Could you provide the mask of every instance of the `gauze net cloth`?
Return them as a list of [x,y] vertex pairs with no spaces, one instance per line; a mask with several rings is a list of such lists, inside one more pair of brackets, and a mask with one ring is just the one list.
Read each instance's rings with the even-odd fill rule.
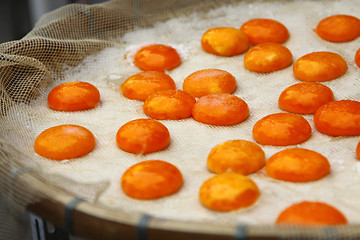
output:
[[[262,195],[255,205],[248,209],[226,213],[217,213],[205,209],[198,200],[198,190],[203,181],[214,175],[206,169],[206,157],[213,146],[226,140],[241,139],[252,141],[251,129],[255,122],[265,115],[282,111],[277,107],[277,98],[284,88],[298,82],[293,76],[291,67],[284,70],[268,74],[257,74],[246,71],[242,63],[244,55],[228,58],[214,56],[203,52],[200,43],[201,35],[209,28],[223,26],[239,28],[241,24],[252,18],[271,18],[280,21],[289,29],[290,38],[285,44],[293,54],[294,60],[312,51],[331,51],[341,54],[348,63],[349,70],[339,79],[324,83],[332,89],[337,100],[344,99],[360,100],[357,88],[359,71],[353,59],[359,45],[357,40],[346,43],[329,43],[319,38],[313,31],[319,20],[330,15],[342,13],[356,16],[360,10],[357,1],[326,1],[326,7],[324,1],[111,1],[96,5],[72,4],[45,15],[22,40],[0,44],[1,100],[0,188],[3,201],[11,212],[21,212],[28,205],[42,198],[41,192],[29,187],[29,183],[19,180],[18,176],[26,172],[47,184],[60,188],[75,196],[97,205],[128,212],[144,212],[156,217],[172,220],[207,222],[222,224],[273,225],[277,215],[290,204],[303,200],[323,201],[335,206],[344,213],[352,226],[360,222],[360,209],[358,205],[360,176],[354,152],[359,137],[333,138],[319,133],[313,127],[313,115],[303,115],[314,129],[310,140],[298,146],[317,151],[328,158],[332,167],[331,174],[320,181],[302,184],[289,183],[272,180],[262,170],[250,176],[259,186]],[[181,89],[183,79],[194,71],[207,68],[219,68],[230,72],[236,77],[238,88],[234,94],[245,100],[250,107],[250,116],[244,123],[227,127],[216,127],[198,123],[191,118],[179,121],[162,121],[171,133],[171,145],[164,151],[146,155],[132,155],[118,149],[115,142],[115,134],[119,127],[130,120],[147,117],[142,110],[142,102],[129,100],[122,96],[118,88],[127,77],[140,71],[132,62],[133,53],[142,46],[151,43],[162,43],[171,45],[180,52],[182,59],[181,66],[167,73],[176,81],[177,88]],[[184,174],[184,185],[178,193],[163,199],[151,201],[139,201],[131,199],[122,192],[119,182],[123,172],[133,164],[150,159],[161,159],[176,165]],[[34,153],[33,143],[37,135],[47,128],[64,123],[80,124],[91,130],[96,138],[96,148],[88,155],[80,159],[58,162],[42,158]],[[95,109],[79,112],[57,112],[49,109],[46,101],[48,92],[58,84],[70,81],[87,81],[95,85],[101,92],[101,102]],[[267,158],[285,147],[262,146]]]

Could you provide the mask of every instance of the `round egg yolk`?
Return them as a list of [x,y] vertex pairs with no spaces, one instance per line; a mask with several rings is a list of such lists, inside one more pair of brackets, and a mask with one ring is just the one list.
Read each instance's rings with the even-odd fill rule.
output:
[[360,140],[356,148],[356,156],[359,161],[360,159]]
[[147,160],[136,164],[127,169],[122,176],[121,181],[121,186],[126,195],[132,198],[137,199],[143,200],[158,199],[176,193],[180,189],[183,184],[183,179],[182,174],[178,168],[171,164],[167,162],[160,160]]
[[267,73],[277,71],[285,68],[291,65],[293,61],[293,57],[289,49],[282,45],[277,43],[263,43],[257,45],[253,47],[245,54],[244,61],[244,67],[248,70],[253,72],[262,73]]
[[192,114],[193,117],[196,121],[211,125],[215,125],[222,126],[238,124],[248,118],[249,113],[249,109],[247,103],[240,98],[236,96],[226,93],[220,94],[213,94],[204,96],[198,99],[198,100],[194,106]]
[[334,15],[325,18],[320,21],[314,31],[316,32],[319,37],[327,41],[334,42],[346,42],[354,40],[360,36],[360,20],[354,16],[346,15]]
[[247,38],[241,30],[233,28],[227,27],[220,27],[216,28],[213,28],[206,31],[203,35],[201,39],[201,43],[203,50],[207,52],[215,55],[229,57],[239,55],[245,52],[249,47],[249,43]]
[[280,213],[276,220],[277,224],[302,225],[311,226],[321,226],[340,225],[344,225],[348,223],[346,218],[339,210],[332,206],[326,203],[321,202],[309,201],[301,201],[303,202],[295,203],[288,207]]
[[353,136],[360,135],[360,102],[351,100],[341,100],[328,103],[320,107],[315,113],[314,118],[314,122],[315,126],[318,131],[328,135],[335,136]]
[[257,143],[264,145],[282,146],[286,146],[299,144],[304,142],[311,137],[311,127],[305,118],[299,115],[291,113],[274,113],[276,114],[271,114],[264,117],[255,123],[252,131],[253,137]]
[[235,173],[223,173],[210,178],[201,185],[199,192],[199,198],[201,203],[207,208],[211,210],[220,211],[231,211],[243,208],[249,207],[255,203],[259,197],[260,193],[256,183],[249,178],[243,175]]
[[329,174],[330,170],[330,165],[326,157],[314,151],[306,149],[300,148],[289,148],[291,149],[286,149],[279,152],[270,157],[266,162],[265,167],[266,172],[269,177],[280,180],[284,181],[295,182],[306,182],[318,180],[324,177]]
[[170,46],[159,44],[155,44],[153,45],[145,46],[139,50],[136,54],[134,58],[134,64],[139,68],[144,71],[161,71],[163,72],[167,70],[171,70],[177,67],[181,64],[181,60],[180,56],[176,50]]
[[279,107],[283,110],[294,113],[303,114],[311,114],[315,113],[318,108],[327,103],[334,101],[334,94],[330,88],[320,83],[314,82],[305,82],[288,86],[280,95],[278,101]]
[[324,52],[313,52],[305,55],[296,60],[293,66],[293,73],[296,78],[301,81],[305,81],[318,82],[328,81],[339,77],[343,75],[347,70],[347,64],[343,57],[338,54],[330,52],[322,51]]
[[355,61],[356,65],[360,68],[360,47],[355,54]]
[[131,99],[136,100],[145,101],[148,96],[156,92],[173,89],[177,88],[176,87],[174,80],[167,74],[163,72],[155,71],[145,71],[133,75],[126,79],[121,86],[121,91],[125,97]]
[[47,99],[49,107],[52,109],[60,111],[77,111],[90,109],[94,108],[96,104],[100,101],[100,94],[97,88],[91,84],[86,82],[68,82],[59,85],[53,88],[48,95],[48,99]]
[[192,109],[196,101],[194,97],[187,93],[181,90],[167,90],[165,91],[157,92],[149,96],[145,101],[143,105],[143,109],[146,115],[152,118],[160,120],[176,120],[183,119],[191,117],[192,113]]
[[170,139],[170,135],[168,129],[161,123],[153,119],[136,119],[126,123],[120,127],[116,135],[116,140],[118,147],[124,151],[131,153],[138,154],[146,154],[158,151],[165,149],[169,145]]
[[256,18],[257,19],[252,19],[244,23],[241,27],[242,32],[246,35],[250,43],[254,45],[262,43],[277,43],[281,44],[287,41],[289,37],[289,33],[286,27],[281,23],[277,21],[272,19]]
[[223,70],[217,69],[203,69],[205,70],[200,70],[193,73],[188,76],[184,79],[183,86],[183,90],[193,96],[199,98],[203,96],[211,94],[226,93],[233,93],[236,89],[236,80],[234,76],[228,72]]
[[34,143],[34,148],[36,153],[44,157],[55,160],[65,160],[69,159],[78,158],[86,155],[94,149],[95,145],[95,138],[93,134],[87,129],[81,126],[69,124],[64,124],[66,125],[61,125],[52,127],[44,131],[38,135]]
[[242,140],[230,140],[217,145],[211,150],[208,156],[207,161],[207,166],[210,171],[217,174],[224,173],[229,171],[241,174],[246,175],[253,173],[259,170],[264,166],[265,162],[265,154],[261,147],[254,143],[248,141]]

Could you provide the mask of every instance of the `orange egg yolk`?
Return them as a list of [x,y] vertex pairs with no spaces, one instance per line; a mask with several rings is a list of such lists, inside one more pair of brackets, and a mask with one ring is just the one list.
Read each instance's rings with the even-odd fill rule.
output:
[[249,47],[249,43],[247,38],[241,30],[233,28],[227,27],[219,27],[217,28],[213,28],[206,31],[203,35],[201,39],[201,44],[203,49],[207,52],[216,55],[220,56],[229,57],[239,55],[245,52]]
[[52,89],[48,95],[48,104],[50,108],[55,110],[62,111],[77,111],[90,109],[95,107],[100,100],[100,94],[97,88],[91,84],[86,82],[69,82],[57,86]]
[[355,61],[356,65],[360,68],[360,47],[355,54]]
[[171,70],[177,67],[181,64],[181,57],[175,49],[170,46],[159,44],[152,45],[146,46],[139,50],[136,54],[134,58],[134,64],[139,68],[144,71],[162,71]]
[[171,164],[167,162],[159,160],[147,160],[136,164],[127,169],[122,176],[121,181],[121,186],[126,195],[132,198],[137,199],[144,200],[157,199],[168,196],[175,193],[180,189],[183,184],[183,179],[182,174],[178,168]]
[[283,43],[287,41],[289,37],[289,33],[286,27],[281,23],[275,20],[271,19],[258,18],[256,19],[252,19],[244,23],[241,27],[242,32],[246,35],[250,43],[254,45],[262,43]]
[[200,70],[193,73],[188,76],[184,79],[183,86],[183,90],[193,96],[199,98],[203,96],[211,94],[228,93],[233,93],[236,89],[236,80],[234,76],[228,72],[223,70],[217,69],[203,69],[205,70]]
[[343,225],[348,223],[346,218],[339,210],[332,206],[326,203],[321,202],[307,201],[301,201],[303,202],[296,203],[288,207],[280,213],[275,223],[282,224],[298,225],[315,226],[320,226]]
[[229,172],[229,171],[241,174],[246,175],[253,173],[259,170],[264,166],[265,162],[265,154],[261,147],[254,143],[248,141],[242,140],[230,140],[217,145],[213,148],[210,152],[207,159],[207,166],[210,171],[218,174],[221,173]]
[[35,152],[44,157],[55,160],[61,160],[77,158],[84,156],[91,152],[95,146],[95,138],[93,134],[87,129],[81,126],[68,124],[52,127],[46,130],[39,134],[34,143]]
[[252,133],[254,138],[256,142],[263,145],[284,146],[294,145],[302,143],[309,139],[311,135],[311,127],[305,118],[299,115],[291,113],[277,113],[275,114],[271,114],[264,117],[255,123]]
[[360,102],[351,100],[342,100],[338,101],[334,101],[326,104],[322,106],[315,112],[314,119],[314,124],[317,130],[325,134],[333,136],[355,136],[360,135]]
[[194,97],[187,93],[181,90],[169,90],[165,91],[157,92],[149,96],[145,101],[143,105],[143,109],[145,114],[150,117],[155,119],[162,120],[176,120],[183,119],[191,117],[193,107],[196,101]]
[[260,193],[257,185],[249,178],[243,175],[235,173],[224,173],[215,176],[205,181],[201,186],[199,192],[199,198],[201,203],[207,208],[211,210],[220,211],[231,211],[243,208],[249,207],[255,203],[259,197]]
[[314,52],[303,56],[296,60],[293,66],[293,72],[296,79],[303,81],[320,82],[327,81],[338,78],[344,74],[347,70],[347,64],[343,57],[338,54],[330,52]]
[[249,109],[247,103],[239,97],[226,93],[220,94],[213,94],[204,96],[199,99],[194,106],[192,115],[195,120],[199,122],[207,124],[212,125],[224,126],[237,124],[247,119],[249,113]]
[[265,169],[267,174],[272,178],[285,181],[296,182],[306,182],[318,180],[324,177],[329,174],[330,170],[330,164],[326,157],[314,151],[306,149],[300,148],[289,148],[291,149],[286,149],[279,152],[270,157],[266,162]]
[[257,45],[252,48],[245,54],[244,61],[244,67],[248,70],[253,72],[262,73],[267,73],[277,71],[285,68],[291,65],[293,61],[292,54],[289,49],[282,45],[277,43],[263,43]]
[[133,75],[126,79],[121,86],[121,91],[125,97],[135,100],[145,101],[148,96],[156,92],[173,89],[177,88],[176,87],[174,80],[167,74],[163,72],[155,71],[145,71]]
[[125,151],[130,153],[141,154],[146,154],[158,151],[165,149],[169,145],[170,139],[170,135],[168,130],[165,125],[153,119],[136,119],[126,123],[120,127],[116,135],[116,141],[119,148]]
[[283,90],[279,97],[278,101],[279,107],[283,110],[294,113],[303,114],[311,114],[315,113],[318,108],[327,103],[334,101],[334,94],[330,88],[320,83],[314,82],[304,82],[292,85]]
[[353,16],[347,15],[343,15],[335,15],[327,17],[321,20],[314,31],[318,34],[319,37],[327,41],[334,42],[346,42],[354,40],[360,36],[360,20]]

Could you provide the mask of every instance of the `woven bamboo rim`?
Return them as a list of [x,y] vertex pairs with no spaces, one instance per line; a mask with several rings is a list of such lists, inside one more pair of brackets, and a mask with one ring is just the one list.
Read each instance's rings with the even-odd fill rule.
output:
[[65,230],[74,235],[87,239],[105,239],[109,240],[116,239],[128,240],[139,239],[157,240],[166,239],[178,240],[199,239],[209,240],[252,239],[335,239],[357,239],[360,235],[360,225],[353,225],[330,227],[302,227],[298,226],[254,225],[247,226],[243,225],[233,226],[202,222],[188,222],[173,220],[167,220],[149,216],[145,214],[136,213],[130,214],[117,209],[116,211],[85,201],[78,201],[72,208],[69,216],[66,216],[69,204],[74,202],[77,198],[63,190],[50,184],[45,183],[34,176],[30,172],[25,172],[18,176],[18,180],[27,183],[29,188],[40,193],[43,197],[38,201],[27,206],[27,210],[60,228]]

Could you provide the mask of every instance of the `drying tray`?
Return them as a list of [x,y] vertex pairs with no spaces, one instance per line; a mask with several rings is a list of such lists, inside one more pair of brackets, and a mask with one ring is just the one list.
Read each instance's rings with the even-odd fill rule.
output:
[[[78,66],[89,56],[96,54],[107,48],[122,48],[120,40],[125,35],[140,28],[150,28],[159,23],[179,17],[190,16],[195,12],[204,13],[223,6],[228,7],[244,4],[252,12],[255,4],[271,4],[280,8],[283,4],[294,3],[304,12],[311,8],[311,4],[323,4],[334,8],[324,9],[319,18],[336,13],[340,10],[333,7],[342,1],[302,1],[177,1],[165,0],[154,3],[150,1],[114,1],[92,5],[72,4],[45,15],[30,33],[21,40],[5,43],[0,46],[1,59],[1,121],[2,125],[1,148],[1,169],[2,174],[0,187],[9,206],[17,210],[27,210],[75,235],[89,239],[242,239],[287,239],[291,238],[302,239],[356,239],[360,237],[360,226],[356,224],[334,227],[301,227],[279,226],[271,224],[217,223],[213,221],[192,221],[169,219],[155,216],[146,212],[132,211],[125,209],[113,209],[97,203],[99,190],[107,187],[106,183],[94,184],[73,184],[74,182],[60,176],[50,176],[44,171],[38,169],[25,154],[20,151],[21,147],[16,144],[19,139],[28,139],[32,131],[22,131],[20,127],[32,129],[32,119],[24,118],[24,112],[17,114],[16,110],[25,110],[40,98],[44,98],[44,94],[57,79],[64,79],[64,64],[69,68]],[[347,57],[350,74],[358,71],[351,58]],[[323,49],[341,49],[344,45],[330,45]],[[358,139],[352,137],[350,142],[345,142],[350,149]],[[351,97],[359,101],[359,95],[355,92]],[[19,125],[14,116],[18,116],[23,123]],[[261,116],[253,114],[253,121]],[[230,18],[229,25],[234,20]],[[276,150],[270,149],[271,154]]]

